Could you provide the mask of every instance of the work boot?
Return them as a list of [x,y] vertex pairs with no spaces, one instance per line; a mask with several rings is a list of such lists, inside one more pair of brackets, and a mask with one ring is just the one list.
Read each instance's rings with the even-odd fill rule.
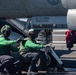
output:
[[6,70],[5,72],[3,67],[0,67],[0,75],[6,75]]
[[6,75],[6,73],[2,72],[0,72],[0,75]]
[[5,71],[1,70],[0,71],[0,75],[6,75],[7,73]]
[[32,69],[35,67],[31,68],[33,67],[31,65],[28,70],[27,75],[38,75],[38,71],[36,69]]

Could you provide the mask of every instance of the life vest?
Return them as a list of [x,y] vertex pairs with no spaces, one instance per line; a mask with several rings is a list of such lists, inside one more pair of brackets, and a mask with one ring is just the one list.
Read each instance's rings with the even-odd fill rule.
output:
[[24,39],[24,40],[20,42],[20,47],[19,45],[20,50],[19,48],[19,52],[22,56],[22,54],[26,53],[27,50],[26,50],[24,45],[28,39],[31,39],[28,37]]

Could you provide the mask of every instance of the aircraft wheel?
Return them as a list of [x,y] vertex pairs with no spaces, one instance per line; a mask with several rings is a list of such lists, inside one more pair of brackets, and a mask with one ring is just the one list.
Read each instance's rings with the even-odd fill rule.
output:
[[52,67],[56,67],[57,66],[57,62],[55,58],[54,58],[50,52],[49,51],[47,57],[48,55],[47,59],[48,57],[47,63],[47,67],[50,67],[48,68]]

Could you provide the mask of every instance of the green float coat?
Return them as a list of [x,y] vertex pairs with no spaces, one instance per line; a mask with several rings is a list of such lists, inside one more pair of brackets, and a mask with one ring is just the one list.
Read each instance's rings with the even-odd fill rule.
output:
[[6,39],[3,35],[0,35],[0,55],[8,54],[6,55],[10,54],[10,51],[14,51],[14,52],[18,51],[18,49],[12,46],[12,45],[16,43],[16,40],[10,40]]
[[39,49],[45,48],[45,45],[41,45],[33,42],[33,41],[29,39],[30,40],[26,40],[23,45],[21,41],[20,46],[20,51],[19,49],[20,54],[22,54],[30,50],[30,51],[34,51],[35,49],[35,51]]

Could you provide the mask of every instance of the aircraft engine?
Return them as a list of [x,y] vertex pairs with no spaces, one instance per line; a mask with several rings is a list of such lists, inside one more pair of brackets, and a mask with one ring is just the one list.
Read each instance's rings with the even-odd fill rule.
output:
[[76,9],[69,9],[67,15],[67,21],[68,29],[75,30],[76,30]]
[[61,0],[63,7],[69,9],[75,9],[76,7],[76,0]]

